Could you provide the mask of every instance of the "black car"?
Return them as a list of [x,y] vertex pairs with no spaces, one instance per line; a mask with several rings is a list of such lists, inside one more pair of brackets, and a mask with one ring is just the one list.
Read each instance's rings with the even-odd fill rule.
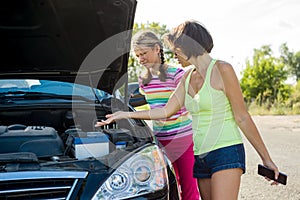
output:
[[120,98],[115,94],[121,87],[128,91],[127,64],[130,48],[131,34],[137,2],[133,0],[58,0],[12,0],[0,2],[0,47],[1,51],[0,88],[0,199],[100,199],[178,199],[178,189],[173,169],[167,157],[157,144],[152,132],[144,121],[130,119],[120,121],[97,129],[94,123],[105,118],[106,114],[121,110],[134,111],[127,97]]

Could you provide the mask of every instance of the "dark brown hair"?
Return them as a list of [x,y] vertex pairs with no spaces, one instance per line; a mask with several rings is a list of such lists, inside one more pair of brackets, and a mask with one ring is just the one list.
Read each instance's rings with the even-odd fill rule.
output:
[[[160,81],[161,81],[165,82],[167,74],[166,71],[167,66],[164,65],[165,61],[163,49],[163,46],[160,40],[159,39],[153,32],[149,31],[139,31],[141,32],[136,33],[134,37],[133,36],[133,41],[132,43],[133,49],[137,48],[141,46],[147,47],[154,48],[156,44],[158,44],[160,48],[160,54],[161,64],[159,68],[159,72],[158,74]],[[147,69],[147,73],[143,76],[141,77],[142,79],[142,83],[143,85],[147,85],[151,80],[152,78],[152,74],[151,74],[149,69]]]
[[213,47],[214,46],[212,37],[207,29],[202,25],[198,22],[193,20],[188,20],[190,21],[186,21],[178,26],[172,30],[172,32],[164,36],[164,39],[166,43],[170,49],[174,50],[178,48],[179,49],[189,58],[192,56],[196,57],[200,55],[203,55],[204,52],[210,53]]

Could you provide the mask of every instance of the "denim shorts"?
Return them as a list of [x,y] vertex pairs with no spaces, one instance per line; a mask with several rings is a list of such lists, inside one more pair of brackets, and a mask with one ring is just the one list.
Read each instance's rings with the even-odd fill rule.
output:
[[242,144],[236,144],[238,145],[234,145],[217,149],[212,151],[211,152],[199,155],[195,155],[195,161],[193,171],[193,176],[196,178],[211,178],[212,174],[218,171],[228,169],[236,168],[240,168],[244,171],[242,172],[245,173],[245,154],[244,145]]

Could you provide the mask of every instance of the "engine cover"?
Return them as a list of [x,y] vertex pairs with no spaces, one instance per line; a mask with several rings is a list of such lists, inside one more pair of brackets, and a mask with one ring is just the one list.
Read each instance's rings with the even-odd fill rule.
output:
[[50,127],[42,126],[25,126],[17,124],[6,127],[1,125],[0,134],[0,153],[7,153],[26,152],[30,152],[34,153],[38,157],[48,157],[60,155],[63,155],[64,151],[64,147],[63,142],[59,136],[58,136],[57,132],[54,128]]

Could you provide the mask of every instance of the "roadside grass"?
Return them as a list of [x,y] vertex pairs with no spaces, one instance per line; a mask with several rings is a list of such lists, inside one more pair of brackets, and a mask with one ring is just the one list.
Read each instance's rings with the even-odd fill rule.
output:
[[266,105],[264,105],[260,106],[255,103],[251,103],[248,107],[248,110],[251,115],[296,115],[300,114],[300,101],[292,106],[287,105],[283,104],[276,104],[276,103],[270,106]]

